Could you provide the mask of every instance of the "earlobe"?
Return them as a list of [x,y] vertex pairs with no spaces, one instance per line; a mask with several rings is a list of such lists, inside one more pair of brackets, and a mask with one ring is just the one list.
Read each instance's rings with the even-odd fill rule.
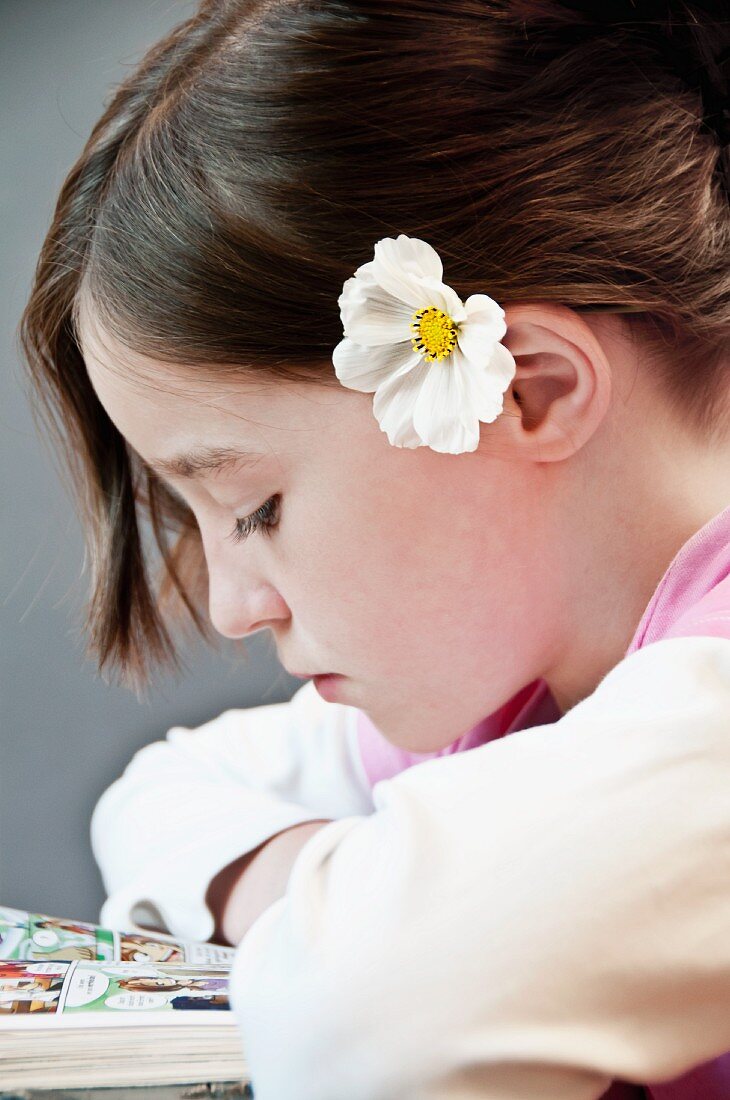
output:
[[603,420],[610,405],[611,389],[610,366],[600,343],[591,329],[574,311],[559,305],[548,304],[544,306],[520,305],[504,310],[508,327],[503,341],[514,357],[517,369],[513,382],[504,396],[504,430],[509,436],[509,447],[536,461],[561,461],[578,451],[590,438]]

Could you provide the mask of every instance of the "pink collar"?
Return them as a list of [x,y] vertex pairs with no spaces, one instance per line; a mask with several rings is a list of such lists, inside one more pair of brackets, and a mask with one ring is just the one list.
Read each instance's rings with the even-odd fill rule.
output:
[[730,505],[694,534],[680,549],[662,577],[644,613],[626,653],[627,657],[636,650],[661,639],[698,634],[730,637]]

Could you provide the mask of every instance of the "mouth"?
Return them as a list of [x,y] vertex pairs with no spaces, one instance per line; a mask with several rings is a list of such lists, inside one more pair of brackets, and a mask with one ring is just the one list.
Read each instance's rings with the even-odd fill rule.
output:
[[327,677],[331,676],[336,678],[340,674],[330,673],[317,673],[311,672],[307,673],[299,672],[289,672],[289,675],[303,680],[310,679]]
[[325,675],[314,675],[313,682],[316,690],[324,699],[331,702],[335,701],[340,685],[346,680],[345,676],[338,674],[327,674]]

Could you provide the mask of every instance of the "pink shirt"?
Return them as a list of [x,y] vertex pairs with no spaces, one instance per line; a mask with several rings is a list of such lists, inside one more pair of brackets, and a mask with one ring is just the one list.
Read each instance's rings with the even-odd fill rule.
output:
[[[698,531],[681,547],[660,581],[639,623],[625,656],[658,640],[689,635],[708,635],[730,639],[730,509],[729,505]],[[427,759],[470,749],[522,729],[558,721],[561,713],[545,682],[539,679],[527,685],[501,707],[445,748],[430,753],[413,753],[402,750],[388,742],[362,711],[358,720],[358,742],[363,765],[371,786]],[[616,1080],[601,1100],[726,1100],[730,1097],[730,1056],[730,1052],[704,1064],[671,1082],[642,1086]]]

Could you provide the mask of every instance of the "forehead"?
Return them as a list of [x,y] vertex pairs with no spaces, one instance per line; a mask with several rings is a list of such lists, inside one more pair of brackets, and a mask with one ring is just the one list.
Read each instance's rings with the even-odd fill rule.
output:
[[177,364],[143,354],[126,346],[102,327],[95,315],[80,306],[77,325],[79,344],[89,376],[95,389],[116,400],[131,402],[143,412],[146,405],[163,404],[169,409],[183,411],[186,406],[194,405],[196,409],[225,407],[230,404],[231,397],[244,398],[252,402],[263,397],[272,403],[282,396],[282,387],[263,375],[257,377],[254,371],[233,370],[225,365],[216,371],[215,365]]
[[310,452],[332,419],[327,407],[334,399],[329,387],[282,381],[225,366],[219,368],[169,364],[128,349],[105,330],[88,310],[80,307],[77,320],[78,339],[91,384],[113,423],[148,465],[164,476],[195,477],[235,464],[252,464],[268,454]]

